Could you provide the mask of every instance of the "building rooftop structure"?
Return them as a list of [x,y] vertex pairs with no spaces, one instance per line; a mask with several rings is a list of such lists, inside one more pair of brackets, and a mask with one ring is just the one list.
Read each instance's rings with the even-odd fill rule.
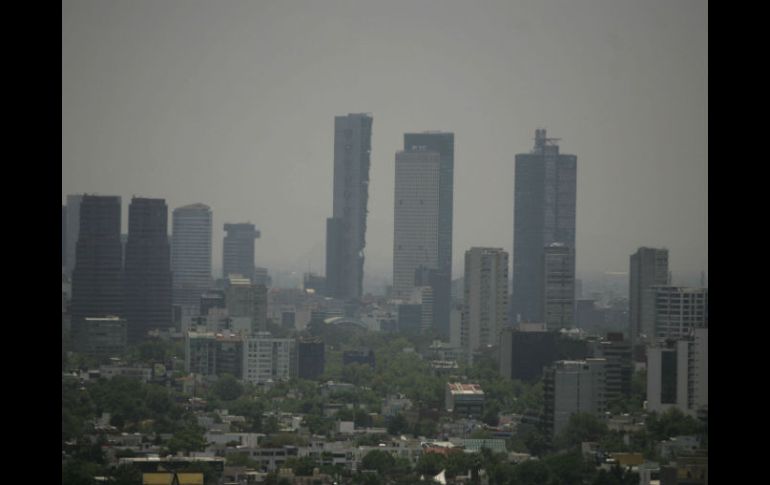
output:
[[469,383],[447,383],[448,389],[452,394],[473,395],[484,395],[484,392],[479,384]]

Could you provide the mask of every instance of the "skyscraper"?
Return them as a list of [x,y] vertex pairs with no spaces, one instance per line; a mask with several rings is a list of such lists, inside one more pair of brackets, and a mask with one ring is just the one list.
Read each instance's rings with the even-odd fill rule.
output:
[[78,239],[80,223],[79,215],[81,202],[84,196],[82,195],[68,195],[66,207],[67,209],[66,224],[66,262],[65,271],[68,276],[71,275],[76,263],[76,246]]
[[327,295],[338,299],[359,299],[362,294],[363,271],[368,197],[371,139],[373,119],[370,114],[350,114],[335,117],[334,154],[333,216],[327,220],[326,261]]
[[193,204],[178,208],[173,211],[173,227],[171,251],[171,264],[173,279],[173,304],[188,308],[194,313],[199,313],[201,296],[211,285],[212,219],[212,213],[209,207],[203,204]]
[[126,285],[126,301],[125,316],[128,322],[128,335],[129,343],[141,342],[145,338],[148,331],[155,329],[168,329],[173,325],[172,312],[172,279],[170,263],[170,251],[167,224],[168,211],[165,200],[133,197],[129,209],[128,239],[126,243],[125,269]]
[[576,174],[577,156],[560,154],[556,139],[546,138],[546,129],[537,129],[533,152],[526,154],[517,154],[515,164],[514,220],[512,322],[543,322],[545,305],[544,259],[545,248],[554,243],[562,243],[570,253],[568,265],[574,281],[575,267]]
[[410,150],[414,147],[422,147],[426,150],[437,152],[439,156],[439,210],[438,233],[438,264],[435,277],[431,285],[434,295],[434,319],[439,337],[448,341],[450,334],[450,310],[452,306],[451,289],[452,265],[453,211],[454,134],[450,132],[430,131],[419,133],[405,133],[404,138],[404,150]]
[[497,346],[507,319],[508,299],[508,253],[499,248],[481,248],[475,247],[465,252],[465,297],[461,327],[461,345],[469,355],[478,351],[482,351],[488,346]]
[[62,247],[62,269],[64,269],[66,265],[66,248],[67,250],[66,243],[66,214],[66,205],[62,205],[62,235],[61,239]]
[[654,331],[652,324],[654,317],[654,293],[649,289],[654,285],[664,285],[668,284],[669,269],[668,264],[668,250],[642,247],[630,256],[629,283],[629,300],[630,338],[633,344],[638,342],[640,334],[644,334],[649,339],[653,338]]
[[223,278],[227,278],[230,274],[238,274],[253,281],[255,268],[254,259],[255,253],[254,248],[256,239],[260,237],[260,232],[256,230],[254,224],[248,223],[226,223],[223,228],[227,233],[224,239],[223,246]]
[[438,152],[416,149],[396,153],[395,170],[394,224],[393,266],[393,293],[395,298],[405,300],[410,297],[415,286],[418,268],[438,269],[439,230],[439,179],[440,161]]
[[575,321],[574,316],[575,304],[574,277],[572,261],[569,248],[560,243],[553,243],[544,248],[544,297],[543,302],[544,306],[543,315],[548,328],[556,330],[563,328],[573,328]]
[[121,198],[116,196],[100,196],[82,195],[77,197],[79,227],[76,233],[80,234],[76,244],[77,262],[72,271],[72,300],[71,304],[73,336],[76,345],[81,336],[80,332],[87,317],[119,316],[123,314],[123,294],[122,249],[120,238],[121,218]]

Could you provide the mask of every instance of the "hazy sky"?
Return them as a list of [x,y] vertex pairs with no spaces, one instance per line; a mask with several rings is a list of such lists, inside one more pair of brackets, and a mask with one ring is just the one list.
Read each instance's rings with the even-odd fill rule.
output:
[[560,138],[561,151],[578,156],[577,235],[577,271],[581,272],[628,271],[629,256],[640,246],[668,247],[673,273],[708,270],[708,13],[706,0],[618,1],[425,1],[220,1],[64,0],[62,10],[62,196],[82,192],[123,196],[124,228],[131,195],[165,198],[171,210],[197,201],[211,205],[214,216],[214,267],[220,269],[223,223],[251,221],[263,232],[256,245],[256,263],[274,270],[324,270],[325,221],[332,211],[333,117],[355,111],[373,114],[372,158],[365,273],[388,279],[392,272],[394,161],[406,131],[441,130],[455,132],[454,213],[454,276],[462,276],[464,251],[472,246],[493,246],[512,251],[514,155],[532,149],[535,127],[546,127],[549,136]]

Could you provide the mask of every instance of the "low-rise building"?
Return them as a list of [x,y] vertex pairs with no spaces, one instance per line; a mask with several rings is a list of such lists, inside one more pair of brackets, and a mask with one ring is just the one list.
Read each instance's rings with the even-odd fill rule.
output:
[[480,416],[483,411],[484,401],[485,397],[480,385],[471,383],[448,383],[446,389],[446,395],[445,402],[447,411],[462,416]]

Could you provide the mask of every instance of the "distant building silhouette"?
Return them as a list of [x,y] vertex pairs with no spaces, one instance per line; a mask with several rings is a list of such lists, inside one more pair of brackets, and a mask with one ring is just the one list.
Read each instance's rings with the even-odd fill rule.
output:
[[326,291],[328,296],[340,299],[359,299],[362,294],[366,224],[368,209],[371,139],[373,118],[368,114],[348,114],[348,116],[335,116],[334,153],[333,214],[327,221],[326,258]]
[[562,243],[569,251],[568,267],[574,281],[575,267],[576,174],[577,156],[560,154],[556,139],[546,138],[546,129],[537,129],[536,133],[535,146],[531,153],[516,155],[514,201],[514,233],[512,289],[512,322],[545,322],[545,305],[544,258],[545,248],[554,243]]
[[223,242],[223,278],[227,278],[230,274],[237,274],[254,281],[255,263],[254,265],[255,245],[255,239],[260,238],[260,233],[252,223],[226,223],[223,228],[227,233]]
[[165,200],[133,197],[129,209],[128,239],[126,243],[125,268],[126,285],[125,316],[128,323],[128,343],[137,343],[145,339],[148,331],[156,329],[169,329],[173,326],[172,309],[172,279],[170,263],[170,252],[168,232],[168,212]]
[[77,258],[72,275],[72,296],[71,305],[73,338],[77,347],[86,317],[122,316],[124,310],[123,285],[122,250],[120,238],[121,216],[121,198],[116,196],[98,196],[84,195],[77,198],[79,228],[77,232],[79,236],[76,247]]
[[315,380],[323,375],[325,368],[325,345],[322,339],[315,337],[302,337],[297,339],[297,356],[298,362],[297,367],[298,377],[302,379]]
[[66,257],[65,274],[71,276],[76,263],[76,248],[80,226],[80,205],[84,195],[68,195],[66,207],[67,214],[66,219]]
[[404,151],[412,150],[415,146],[439,153],[439,208],[438,231],[438,266],[435,270],[431,285],[434,297],[434,319],[437,336],[446,341],[450,339],[450,310],[452,305],[451,288],[452,267],[453,209],[454,138],[454,132],[429,131],[418,133],[404,133]]
[[67,215],[66,210],[66,205],[62,205],[62,234],[61,238],[62,248],[62,267],[63,273],[66,266],[67,248],[67,242],[66,233],[67,235],[66,218]]
[[650,290],[653,285],[667,285],[669,280],[668,249],[642,247],[630,256],[629,281],[629,303],[630,337],[633,344],[638,343],[640,335],[645,335],[648,341],[654,338],[654,292]]
[[211,274],[212,256],[212,213],[209,207],[203,204],[193,204],[177,208],[173,211],[171,255],[171,264],[173,279],[173,304],[183,306],[183,315],[187,309],[190,314],[200,314],[201,297],[212,285]]

